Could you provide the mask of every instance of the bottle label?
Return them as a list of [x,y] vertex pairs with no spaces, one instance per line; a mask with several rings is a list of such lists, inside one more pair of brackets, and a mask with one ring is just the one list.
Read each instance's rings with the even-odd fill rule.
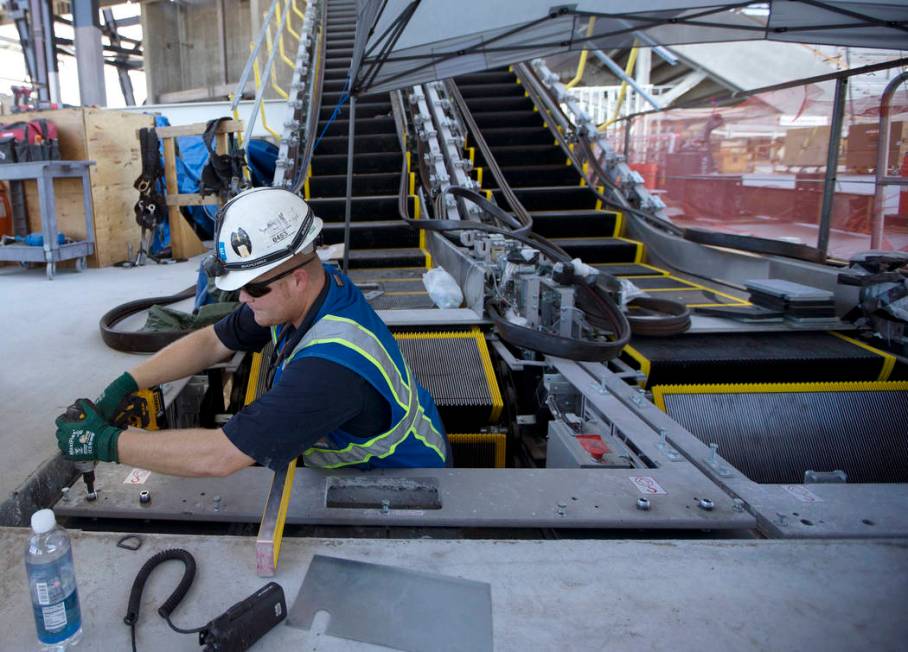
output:
[[28,561],[26,565],[31,587],[32,600],[38,638],[43,643],[57,643],[67,639],[79,630],[81,623],[81,618],[71,549],[61,557],[51,563],[36,563]]

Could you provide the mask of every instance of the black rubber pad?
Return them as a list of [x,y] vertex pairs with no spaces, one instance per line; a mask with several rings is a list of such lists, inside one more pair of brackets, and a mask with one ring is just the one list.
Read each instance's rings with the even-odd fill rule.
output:
[[634,337],[630,345],[651,362],[647,385],[779,382],[871,381],[878,379],[885,358],[826,332],[790,333],[771,332],[767,333],[690,334],[666,338]]

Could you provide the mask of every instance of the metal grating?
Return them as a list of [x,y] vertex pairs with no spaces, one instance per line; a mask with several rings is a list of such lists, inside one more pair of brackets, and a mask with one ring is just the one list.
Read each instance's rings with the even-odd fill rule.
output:
[[663,398],[667,413],[705,443],[718,443],[720,455],[753,481],[760,483],[802,483],[805,470],[826,471],[845,470],[849,483],[908,482],[908,391],[830,391],[782,392],[677,394],[668,392]]
[[437,406],[492,406],[492,397],[477,343],[474,338],[448,337],[440,334],[437,338],[410,338],[398,336],[398,343],[405,358],[420,382],[430,392]]

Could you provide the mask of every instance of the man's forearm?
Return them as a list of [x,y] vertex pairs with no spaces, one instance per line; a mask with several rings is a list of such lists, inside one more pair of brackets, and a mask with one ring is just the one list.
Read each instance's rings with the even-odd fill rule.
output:
[[221,429],[206,429],[200,428],[167,430],[152,432],[130,428],[121,434],[118,443],[118,462],[165,474],[191,477],[208,476],[224,476],[251,464],[255,461],[243,453],[232,444]]
[[233,353],[220,342],[211,325],[194,332],[174,342],[130,370],[131,374],[140,388],[146,388],[166,382],[171,382],[197,373],[229,357]]

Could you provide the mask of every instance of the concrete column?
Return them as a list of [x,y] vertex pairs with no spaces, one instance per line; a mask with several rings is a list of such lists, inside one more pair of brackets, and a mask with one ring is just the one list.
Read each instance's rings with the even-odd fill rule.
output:
[[104,76],[104,63],[98,9],[98,0],[73,0],[72,7],[73,11],[74,35],[81,103],[83,105],[106,106],[106,92]]

